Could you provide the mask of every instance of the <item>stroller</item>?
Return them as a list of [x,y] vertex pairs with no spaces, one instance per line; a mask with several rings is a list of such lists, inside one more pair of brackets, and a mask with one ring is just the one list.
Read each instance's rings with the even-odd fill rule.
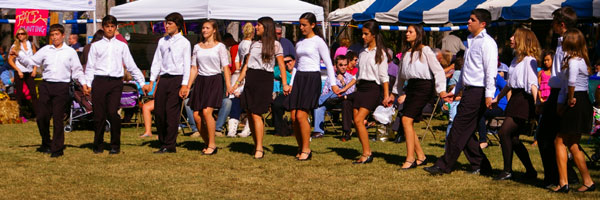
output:
[[67,122],[64,128],[65,133],[73,131],[74,123],[84,122],[88,121],[88,122],[93,120],[92,109],[92,105],[91,96],[87,96],[83,94],[82,86],[74,82],[71,81],[69,94],[73,97],[66,121]]

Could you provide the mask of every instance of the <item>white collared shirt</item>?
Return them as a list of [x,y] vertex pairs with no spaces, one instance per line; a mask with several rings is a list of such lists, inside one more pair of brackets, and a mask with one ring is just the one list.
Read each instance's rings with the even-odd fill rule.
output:
[[485,97],[493,98],[495,93],[495,79],[497,74],[498,58],[498,49],[496,43],[492,37],[488,35],[485,29],[475,36],[470,34],[467,39],[468,45],[464,57],[464,65],[459,79],[452,93],[456,94],[464,86],[485,87]]
[[181,85],[187,85],[189,79],[191,64],[191,44],[180,32],[172,36],[166,36],[160,39],[152,61],[150,81],[156,81],[158,76],[167,74],[172,75],[183,75],[183,77]]
[[198,44],[195,45],[193,50],[192,57],[192,66],[198,66],[198,75],[205,76],[209,76],[216,75],[222,73],[222,67],[230,65],[229,59],[230,60],[226,46],[222,43],[219,42],[218,44],[211,48],[205,49]]
[[588,91],[588,66],[583,58],[577,57],[573,57],[568,60],[568,65],[569,63],[568,69],[562,71],[558,75],[562,81],[561,85],[561,89],[559,93],[558,100],[559,104],[565,103],[567,99],[568,87],[574,87],[574,92],[583,91]]
[[[16,60],[15,64],[17,68],[19,68],[20,71],[24,73],[28,73],[33,71],[34,65],[28,65]],[[28,41],[26,41],[26,45],[27,49],[26,51],[22,44],[23,43],[20,43],[21,47],[19,53],[20,55],[22,51],[24,53],[23,56],[25,56],[30,57],[34,55],[31,43]],[[14,43],[11,47],[12,50],[15,47]]]
[[315,35],[310,38],[306,38],[298,42],[296,46],[296,53],[298,57],[297,65],[292,73],[292,80],[289,85],[293,84],[293,80],[295,76],[296,71],[307,72],[320,72],[320,64],[322,60],[326,67],[327,71],[327,76],[330,81],[329,85],[336,85],[335,71],[330,57],[330,53],[326,43],[321,37]]
[[77,79],[82,84],[86,81],[84,76],[82,67],[77,54],[75,50],[64,43],[63,43],[61,47],[57,48],[53,45],[47,45],[37,51],[37,53],[32,56],[27,56],[24,51],[20,51],[17,59],[21,62],[28,65],[38,65],[42,67],[42,79],[46,81],[55,82],[70,82],[72,78]]
[[402,59],[402,63],[398,70],[398,75],[393,87],[393,93],[401,95],[403,94],[403,87],[405,80],[414,79],[423,79],[428,80],[435,79],[435,88],[437,93],[440,93],[446,90],[446,80],[445,73],[441,65],[437,59],[435,54],[429,46],[425,46],[421,50],[423,53],[419,51],[415,51],[413,55],[410,51],[405,52]]
[[143,75],[135,63],[132,57],[128,47],[124,42],[120,41],[114,37],[110,39],[105,37],[97,42],[92,43],[88,56],[85,74],[87,83],[85,83],[89,88],[91,86],[95,75],[101,76],[120,77],[124,76],[123,66],[125,65],[126,69],[131,73],[133,77],[140,86],[145,85],[145,80]]
[[558,38],[558,41],[556,49],[553,60],[551,71],[551,77],[549,80],[548,85],[552,88],[561,88],[562,84],[562,81],[560,75],[564,57],[565,56],[562,47],[563,38],[562,36]]
[[507,84],[510,88],[521,88],[525,90],[528,94],[532,94],[531,91],[531,86],[536,86],[539,90],[537,72],[537,65],[538,67],[537,61],[534,57],[530,56],[525,56],[522,61],[517,63],[517,57],[515,57],[511,63],[510,67],[508,72],[509,76]]
[[261,41],[256,41],[251,44],[249,52],[247,55],[249,56],[248,61],[247,67],[251,69],[255,69],[262,70],[270,72],[273,72],[274,67],[276,63],[276,57],[281,56],[283,56],[283,49],[281,45],[278,41],[274,41],[274,47],[275,49],[273,57],[269,63],[267,63],[263,62],[262,55],[262,48],[263,46]]
[[376,64],[376,58],[377,47],[370,50],[368,48],[364,48],[358,57],[358,65],[357,80],[362,80],[375,81],[379,85],[389,81],[388,70],[388,64],[387,57],[385,51],[382,55],[382,59],[380,64]]

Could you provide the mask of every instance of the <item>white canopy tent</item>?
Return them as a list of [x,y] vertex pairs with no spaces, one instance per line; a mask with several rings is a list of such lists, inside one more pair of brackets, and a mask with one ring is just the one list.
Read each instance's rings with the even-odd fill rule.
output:
[[324,21],[324,16],[322,7],[297,0],[199,0],[139,0],[111,8],[110,13],[119,19],[119,21],[163,21],[165,16],[172,12],[178,12],[182,14],[185,20],[208,19],[217,19],[247,21],[254,20],[264,16],[270,16],[276,21],[297,21],[302,13],[309,12],[314,13],[317,17],[317,21]]
[[95,11],[96,5],[96,0],[28,0],[24,1],[6,0],[0,0],[0,8],[8,8],[15,9],[19,8],[28,9],[41,9],[61,11]]

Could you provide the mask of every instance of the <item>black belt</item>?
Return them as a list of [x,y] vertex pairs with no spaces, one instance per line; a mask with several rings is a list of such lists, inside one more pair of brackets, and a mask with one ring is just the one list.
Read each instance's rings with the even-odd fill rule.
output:
[[477,86],[465,86],[463,87],[465,91],[466,90],[478,88],[482,89],[485,87]]
[[180,76],[184,76],[182,75],[174,75],[168,74],[164,74],[159,76],[161,77],[159,78],[171,78]]
[[113,80],[121,80],[124,78],[122,77],[115,77],[109,76],[95,75],[94,78],[95,79]]

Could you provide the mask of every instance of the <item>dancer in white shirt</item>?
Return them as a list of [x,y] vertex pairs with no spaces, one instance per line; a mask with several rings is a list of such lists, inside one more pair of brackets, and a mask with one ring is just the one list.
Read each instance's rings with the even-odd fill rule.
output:
[[[8,60],[8,64],[12,67],[15,72],[14,80],[15,86],[15,94],[17,102],[22,108],[26,105],[31,104],[34,112],[36,111],[37,101],[37,92],[35,88],[35,84],[34,79],[37,73],[37,65],[28,65],[21,62],[15,59],[15,56],[9,56]],[[19,28],[16,32],[14,45],[12,45],[10,49],[15,51],[18,55],[21,51],[23,56],[32,57],[36,52],[36,48],[28,40],[28,35],[27,31],[23,28]],[[23,91],[24,85],[28,87],[31,99],[30,104],[28,101]]]
[[[74,49],[64,43],[64,27],[59,24],[50,25],[50,40],[51,44],[42,48],[33,56],[28,55],[23,51],[11,51],[11,55],[17,57],[18,61],[26,65],[38,65],[43,67],[42,76],[43,81],[38,85],[39,93],[39,107],[36,114],[38,128],[42,139],[42,144],[38,151],[45,153],[51,153],[51,157],[59,157],[63,155],[64,143],[64,125],[63,120],[66,111],[70,105],[69,86],[71,79],[77,79],[82,85],[86,81],[83,75],[82,67],[77,54]],[[51,141],[49,129],[50,123],[50,118],[53,118],[53,135]]]
[[136,65],[131,55],[127,44],[120,41],[114,36],[117,28],[117,19],[111,15],[106,15],[102,21],[102,25],[104,32],[104,37],[102,40],[92,43],[88,56],[85,74],[87,82],[83,85],[85,94],[92,94],[93,116],[95,125],[94,129],[95,133],[94,140],[94,153],[98,154],[103,152],[104,134],[107,117],[110,124],[111,140],[111,147],[110,154],[120,154],[121,120],[118,112],[123,85],[124,67],[131,73],[140,86],[144,86],[145,82],[144,76]]
[[183,28],[184,22],[181,14],[175,12],[165,16],[165,27],[167,35],[159,40],[152,63],[151,70],[150,84],[146,85],[143,89],[146,93],[150,92],[155,81],[158,81],[155,91],[155,120],[161,146],[159,150],[153,153],[161,154],[166,153],[175,153],[178,127],[180,121],[181,103],[189,94],[189,85],[191,54],[191,46],[189,41],[180,32]]

